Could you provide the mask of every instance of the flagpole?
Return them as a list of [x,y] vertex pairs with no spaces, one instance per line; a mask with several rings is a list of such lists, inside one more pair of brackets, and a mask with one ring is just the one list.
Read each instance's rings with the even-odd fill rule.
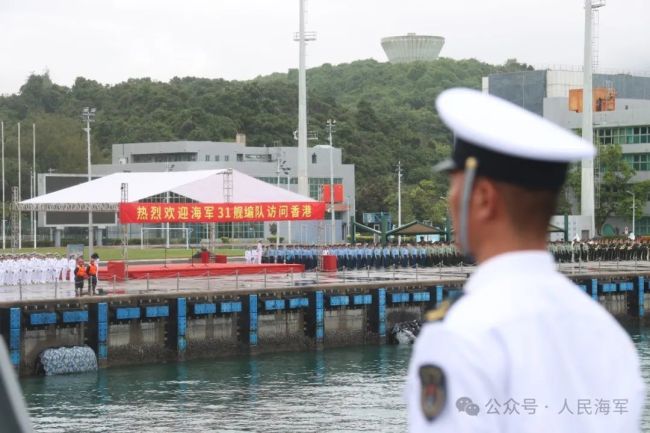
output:
[[[19,203],[22,199],[21,190],[21,183],[22,185],[21,176],[21,130],[20,126],[22,125],[18,122],[18,157],[18,197],[17,199]],[[22,249],[22,227],[20,207],[17,211],[18,213],[18,250]]]
[[1,160],[2,182],[2,249],[5,250],[6,248],[6,241],[5,218],[5,163],[4,148],[5,144],[4,139],[4,122],[0,122],[1,148]]
[[[36,136],[35,123],[33,123],[33,152],[32,175],[32,198],[36,197]],[[31,211],[32,237],[33,235],[33,248],[36,249],[37,247],[37,226],[35,216],[36,215],[34,211]]]

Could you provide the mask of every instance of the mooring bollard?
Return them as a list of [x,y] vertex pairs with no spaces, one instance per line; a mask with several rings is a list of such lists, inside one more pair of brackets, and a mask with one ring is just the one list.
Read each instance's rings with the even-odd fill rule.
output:
[[237,270],[235,270],[235,282],[236,290],[240,289],[239,288],[239,271]]
[[180,273],[177,273],[176,283],[177,287],[177,292],[180,291]]
[[209,292],[210,288],[210,273],[208,270],[207,275],[207,289]]

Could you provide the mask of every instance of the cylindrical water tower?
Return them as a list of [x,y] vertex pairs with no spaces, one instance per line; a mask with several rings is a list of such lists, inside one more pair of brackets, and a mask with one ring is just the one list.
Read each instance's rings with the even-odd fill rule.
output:
[[445,41],[443,37],[438,36],[420,35],[413,33],[409,33],[404,36],[395,36],[382,38],[381,44],[388,58],[391,63],[406,63],[416,61],[431,61],[437,59]]

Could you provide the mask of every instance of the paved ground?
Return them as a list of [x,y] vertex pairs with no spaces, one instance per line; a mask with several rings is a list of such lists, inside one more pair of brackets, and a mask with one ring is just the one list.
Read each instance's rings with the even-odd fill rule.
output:
[[[347,271],[340,271],[336,273],[308,272],[297,274],[281,274],[209,277],[205,276],[194,278],[143,280],[131,280],[124,282],[102,281],[100,276],[98,287],[111,294],[146,294],[203,290],[210,291],[290,287],[303,285],[382,281],[391,280],[445,280],[455,278],[464,278],[475,269],[471,266],[454,267],[416,268],[379,270],[375,269]],[[62,299],[74,297],[74,287],[72,282],[53,283],[23,286],[0,286],[0,302],[8,302],[17,300]],[[650,272],[650,262],[593,262],[589,263],[569,263],[559,265],[561,271],[568,275],[587,273],[595,275],[614,272]]]

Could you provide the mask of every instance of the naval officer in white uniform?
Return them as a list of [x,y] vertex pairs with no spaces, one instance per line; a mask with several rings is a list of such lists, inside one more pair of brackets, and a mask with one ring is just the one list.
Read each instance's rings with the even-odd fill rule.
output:
[[639,432],[644,390],[637,353],[628,335],[606,311],[557,270],[552,257],[546,250],[547,228],[570,162],[593,157],[595,148],[572,133],[501,99],[468,89],[451,89],[440,94],[436,105],[441,118],[455,135],[452,158],[437,167],[450,172],[449,205],[461,250],[476,259],[478,266],[465,285],[464,294],[445,312],[440,309],[429,314],[431,322],[424,325],[414,347],[406,387],[410,432],[469,432],[556,433]]

